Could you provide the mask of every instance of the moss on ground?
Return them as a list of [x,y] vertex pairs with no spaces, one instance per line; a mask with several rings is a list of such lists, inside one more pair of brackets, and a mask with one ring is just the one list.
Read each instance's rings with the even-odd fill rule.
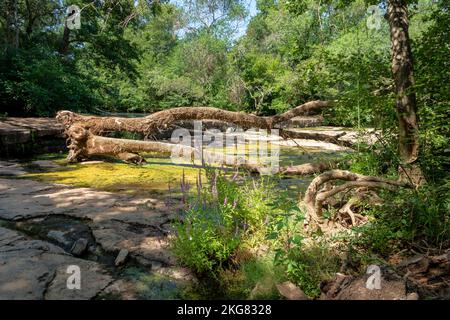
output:
[[[46,154],[38,157],[39,160],[52,160],[62,167],[35,171],[21,176],[25,178],[29,178],[49,183],[57,183],[80,187],[88,187],[106,191],[128,193],[140,193],[144,192],[159,193],[166,193],[170,189],[177,193],[180,189],[180,183],[184,172],[186,181],[194,187],[200,170],[205,173],[200,167],[187,163],[172,163],[172,159],[156,157],[153,153],[145,155],[147,164],[137,166],[116,161],[110,162],[100,162],[67,164],[65,160],[65,154]],[[305,150],[298,148],[280,147],[280,165],[295,165],[313,161],[323,157],[328,158],[329,153],[321,153],[316,150]],[[257,143],[252,147],[247,145],[245,152],[248,156],[250,148],[254,153]],[[223,149],[224,153],[232,150]]]
[[52,169],[44,172],[27,173],[21,177],[36,179],[44,182],[65,184],[80,187],[88,187],[107,191],[131,193],[142,192],[167,192],[169,185],[172,190],[179,190],[181,180],[184,172],[186,181],[195,186],[195,182],[200,169],[195,167],[184,165],[173,165],[169,159],[147,159],[148,163],[144,165],[138,166],[122,163],[99,163],[77,164],[64,164],[64,162],[59,160],[53,160],[59,164],[63,164],[61,168]]

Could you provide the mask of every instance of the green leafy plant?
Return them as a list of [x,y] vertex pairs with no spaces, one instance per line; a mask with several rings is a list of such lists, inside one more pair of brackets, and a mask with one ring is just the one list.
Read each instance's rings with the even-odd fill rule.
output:
[[260,243],[256,240],[261,238],[265,230],[264,221],[270,213],[268,204],[271,198],[270,192],[265,181],[237,182],[237,173],[231,178],[213,169],[206,168],[207,183],[203,185],[200,174],[197,183],[197,191],[195,195],[189,194],[190,186],[182,181],[182,189],[186,207],[185,212],[181,220],[175,224],[176,236],[172,242],[173,251],[183,264],[191,268],[200,274],[204,274],[216,277],[221,270],[240,262],[233,259],[239,249],[255,246]]
[[304,211],[300,210],[295,202],[291,201],[282,200],[285,205],[275,204],[282,211],[273,217],[270,226],[270,231],[267,236],[267,239],[272,241],[272,247],[274,254],[274,264],[283,268],[285,277],[299,286],[308,296],[315,297],[320,296],[320,285],[321,281],[331,278],[339,269],[340,265],[340,260],[337,254],[330,249],[328,245],[323,239],[317,238],[312,238],[303,234]]
[[405,247],[414,247],[419,250],[424,250],[428,247],[443,248],[450,246],[450,184],[440,186],[424,186],[416,190],[400,189],[394,194],[388,192],[380,194],[385,201],[381,207],[372,209],[366,213],[374,217],[371,222],[354,230],[360,236],[355,238],[355,242],[364,248],[374,253],[387,256]]

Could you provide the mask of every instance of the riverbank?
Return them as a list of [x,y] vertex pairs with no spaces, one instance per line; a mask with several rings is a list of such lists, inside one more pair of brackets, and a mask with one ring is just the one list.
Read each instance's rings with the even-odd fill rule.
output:
[[[169,240],[173,234],[172,223],[177,220],[182,210],[182,199],[173,186],[172,192],[149,192],[153,186],[137,188],[132,192],[125,192],[132,182],[127,185],[117,186],[112,192],[104,191],[104,186],[78,187],[68,182],[64,184],[44,182],[40,175],[59,173],[63,174],[91,167],[95,180],[102,181],[109,173],[99,170],[98,166],[110,166],[110,172],[122,170],[119,163],[89,162],[66,168],[61,155],[57,158],[36,161],[29,162],[0,162],[0,174],[10,167],[9,176],[0,178],[0,281],[0,299],[196,299],[229,298],[203,279],[198,279],[192,271],[180,265],[170,249]],[[429,292],[437,292],[438,297],[445,297],[450,293],[445,288],[445,282],[433,280],[433,275],[443,279],[449,275],[446,269],[450,264],[450,253],[433,257],[421,255],[406,259],[401,255],[390,257],[389,262],[396,266],[383,267],[383,291],[369,290],[365,286],[367,276],[338,274],[323,284],[321,299],[418,299],[417,291],[425,298]],[[257,280],[247,298],[263,297],[275,299],[288,298],[308,298],[291,293],[299,291],[289,283],[277,284],[277,278],[258,278],[258,275],[273,277],[272,273],[266,270],[262,273],[261,268],[272,267],[254,264]],[[69,266],[76,266],[80,268],[82,290],[71,290],[66,286]],[[350,266],[347,258],[343,257],[343,265]],[[157,168],[150,166],[141,170],[151,171]],[[185,170],[186,178],[192,174]],[[138,173],[134,179],[140,180]],[[400,275],[405,275],[406,282]]]
[[54,118],[21,118],[7,117],[5,118],[0,118],[0,158],[29,157],[33,154],[39,153],[60,152],[64,152],[67,150],[65,144],[64,129],[62,125],[57,122]]

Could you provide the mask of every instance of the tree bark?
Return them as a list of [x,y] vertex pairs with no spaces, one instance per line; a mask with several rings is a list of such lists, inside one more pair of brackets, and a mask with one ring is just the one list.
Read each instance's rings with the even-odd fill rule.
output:
[[333,136],[314,132],[299,132],[288,130],[283,129],[279,132],[281,136],[286,139],[288,138],[293,139],[304,139],[311,140],[322,141],[334,144],[345,147],[351,148],[355,145],[353,142],[346,140],[338,140],[342,137],[347,133],[341,133]]
[[[313,222],[317,224],[321,223],[321,218],[322,206],[325,200],[338,193],[354,188],[360,188],[375,189],[380,188],[391,189],[395,187],[408,187],[409,185],[402,181],[391,180],[383,178],[371,176],[366,176],[348,171],[342,170],[330,170],[316,177],[309,185],[303,200],[303,204],[306,210],[306,224]],[[349,181],[341,185],[332,187],[322,191],[321,188],[325,185],[337,181]]]
[[419,132],[417,114],[416,96],[412,89],[414,84],[413,69],[413,61],[408,30],[408,24],[409,26],[407,0],[389,0],[387,16],[389,22],[391,39],[392,53],[392,70],[394,78],[396,95],[396,111],[399,123],[399,155],[402,162],[399,172],[402,179],[407,180],[416,185],[420,184],[423,179],[423,175],[416,162],[419,154]]
[[94,156],[111,156],[128,162],[139,163],[146,162],[136,153],[143,152],[157,152],[163,154],[170,154],[174,148],[182,148],[194,155],[197,150],[191,147],[154,141],[143,141],[124,139],[119,139],[103,137],[92,134],[90,131],[78,125],[73,125],[66,132],[71,142],[68,147],[69,151],[68,162],[76,162]]
[[[247,170],[253,173],[264,173],[264,167],[257,165],[247,164],[237,157],[209,151],[188,146],[154,141],[140,141],[134,140],[103,137],[93,134],[88,130],[76,124],[70,127],[66,132],[71,143],[68,145],[69,153],[67,160],[70,162],[77,162],[93,156],[110,156],[128,162],[139,164],[144,163],[145,159],[141,157],[138,153],[143,152],[155,152],[159,154],[165,154],[169,155],[181,152],[191,160],[197,159],[201,159],[211,165],[216,163],[227,166],[239,168]],[[285,175],[309,175],[322,172],[334,168],[337,162],[327,161],[329,162],[309,163],[296,166],[280,167],[279,172]],[[227,161],[222,161],[226,157]]]
[[65,55],[68,53],[70,41],[70,30],[65,23],[63,34],[58,51],[60,54]]
[[[169,109],[155,113],[143,118],[96,117],[92,116],[84,116],[68,111],[59,111],[56,117],[58,121],[64,124],[69,141],[70,152],[67,160],[74,162],[93,155],[110,155],[127,161],[139,163],[144,160],[137,153],[144,151],[156,151],[158,142],[134,141],[135,140],[104,138],[96,135],[106,131],[124,131],[142,133],[147,137],[166,127],[180,121],[191,120],[217,120],[235,124],[247,128],[257,128],[270,130],[296,116],[318,111],[330,105],[328,101],[311,101],[279,115],[268,117],[262,117],[245,113],[228,111],[215,108],[199,107],[189,107]],[[313,168],[299,168],[286,170],[287,174],[307,172],[317,172],[317,167]],[[262,168],[252,168],[253,171],[258,171]],[[330,136],[322,137],[328,141]],[[203,151],[195,149],[195,153]],[[101,143],[106,144],[102,148]]]
[[274,129],[279,124],[297,116],[309,114],[320,111],[325,108],[330,106],[332,102],[316,100],[303,104],[282,114],[269,117],[264,117],[238,112],[229,111],[210,107],[182,107],[169,109],[157,112],[142,118],[99,117],[91,116],[84,116],[68,111],[62,111],[58,112],[56,119],[68,128],[74,123],[87,129],[96,134],[106,131],[125,131],[141,133],[149,135],[174,123],[179,121],[190,120],[217,120],[235,124],[244,128]]
[[19,28],[18,5],[18,0],[6,0],[6,25],[5,36],[6,44],[10,46],[15,49],[19,49]]

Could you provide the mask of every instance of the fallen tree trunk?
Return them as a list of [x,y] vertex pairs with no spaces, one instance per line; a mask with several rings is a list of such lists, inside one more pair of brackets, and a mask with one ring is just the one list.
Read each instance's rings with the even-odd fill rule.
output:
[[[215,108],[199,107],[186,107],[163,110],[142,118],[129,118],[85,116],[68,111],[60,111],[55,118],[65,126],[70,151],[68,161],[75,162],[93,155],[109,155],[132,163],[141,163],[144,159],[137,154],[140,152],[171,152],[167,148],[173,149],[173,146],[156,142],[106,138],[97,135],[106,132],[125,131],[143,134],[147,137],[177,122],[189,120],[215,120],[234,124],[246,128],[257,128],[270,130],[280,126],[290,119],[300,115],[311,114],[331,105],[329,101],[312,101],[299,106],[279,115],[268,117],[262,117],[246,113],[228,111]],[[332,137],[315,133],[298,133],[281,129],[282,137],[320,140],[340,144],[350,144],[337,140],[341,135]],[[302,167],[286,169],[286,173],[309,174],[318,172],[321,168]],[[248,166],[250,170],[259,172],[261,168]],[[202,151],[196,149],[197,153]]]
[[337,162],[331,161],[325,161],[327,162],[308,163],[300,165],[283,167],[280,168],[280,173],[284,175],[309,175],[323,172],[334,168],[337,166]]
[[157,112],[145,117],[141,118],[101,117],[79,115],[70,111],[61,111],[57,113],[56,119],[68,128],[75,123],[83,128],[88,129],[95,134],[99,134],[106,131],[125,131],[142,133],[148,135],[176,122],[186,120],[217,120],[235,124],[244,128],[273,129],[277,125],[297,116],[309,114],[320,111],[325,108],[330,106],[331,102],[318,100],[305,103],[282,114],[268,117],[262,117],[246,113],[229,111],[215,108],[205,107],[184,107],[169,109]]
[[139,152],[156,152],[164,154],[171,154],[175,147],[183,149],[186,152],[197,152],[197,150],[191,147],[172,144],[154,141],[142,141],[110,138],[98,136],[93,134],[88,130],[78,125],[72,125],[67,131],[68,138],[70,139],[68,160],[70,162],[76,162],[94,156],[111,156],[128,162],[139,163],[144,162],[143,158],[138,155]]
[[[246,164],[243,160],[236,157],[219,153],[211,152],[202,149],[200,150],[189,146],[153,141],[142,141],[112,138],[98,136],[93,134],[88,130],[78,125],[73,125],[66,131],[71,142],[68,147],[69,149],[68,162],[77,162],[93,156],[110,156],[125,161],[138,164],[145,162],[145,159],[138,155],[139,152],[153,152],[170,155],[182,153],[187,158],[193,161],[196,158],[207,164],[212,165],[216,162],[220,164],[231,167],[235,167],[247,170],[253,173],[264,173],[265,168],[260,165]],[[308,175],[325,171],[332,168],[337,164],[334,162],[324,162],[322,163],[310,163],[297,166],[280,167],[278,171],[286,175]],[[228,161],[222,161],[225,157]]]
[[[307,163],[302,165],[292,166],[279,167],[277,173],[284,175],[310,175],[323,172],[331,169],[337,166],[337,162],[328,161],[328,162]],[[256,164],[241,163],[237,165],[232,165],[239,168],[244,169],[252,173],[264,174],[266,170],[264,167]]]
[[349,148],[353,148],[354,143],[350,141],[346,140],[338,140],[347,134],[345,132],[332,136],[325,134],[318,133],[314,132],[300,132],[282,129],[281,128],[280,134],[283,138],[288,139],[303,139],[321,141],[330,143]]

